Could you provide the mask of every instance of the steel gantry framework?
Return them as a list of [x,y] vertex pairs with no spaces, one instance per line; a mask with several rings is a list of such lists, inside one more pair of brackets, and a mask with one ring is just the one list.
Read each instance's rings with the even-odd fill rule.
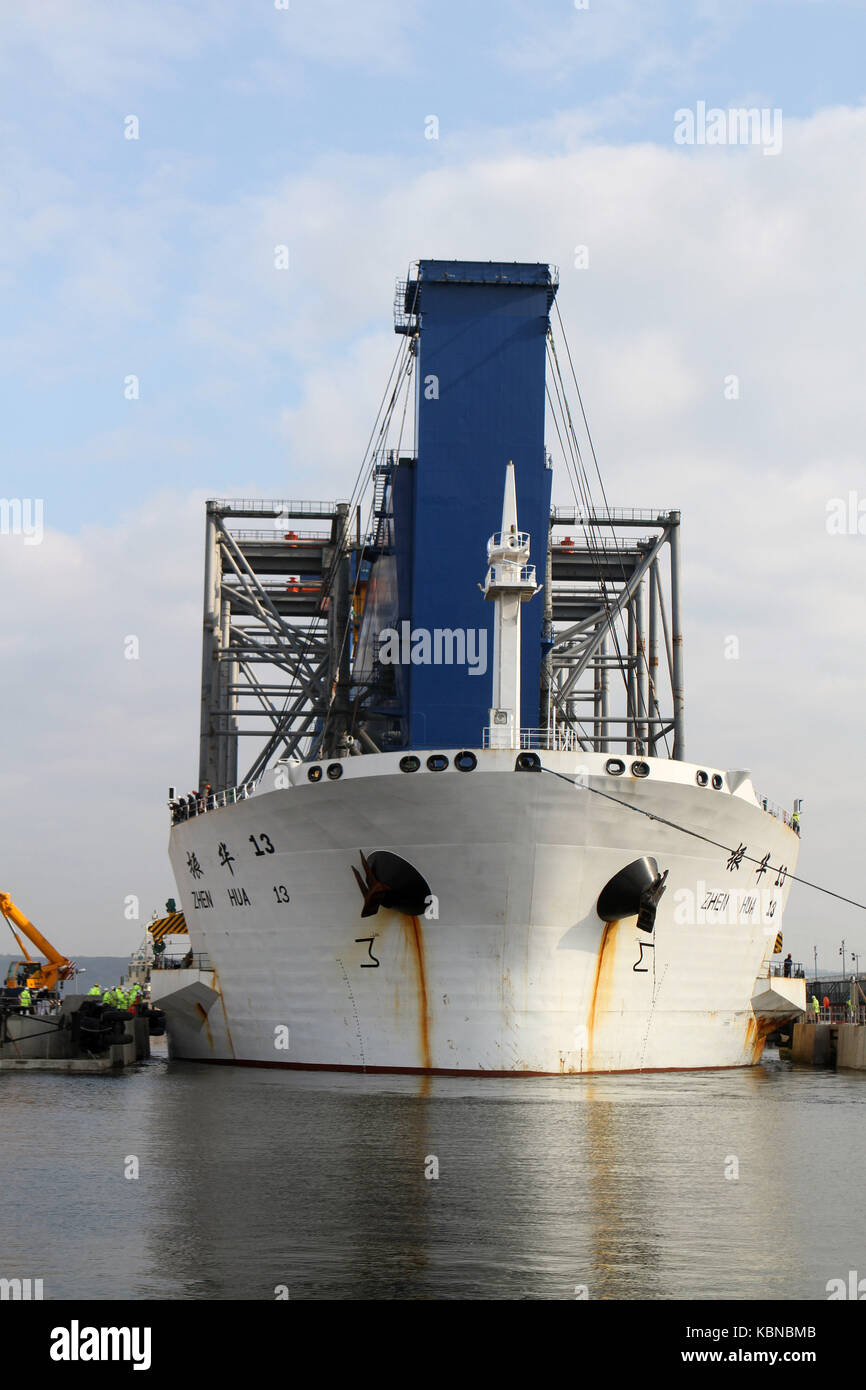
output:
[[[543,670],[541,722],[550,731],[566,727],[580,747],[590,751],[684,758],[684,707],[680,594],[679,512],[613,508],[590,511],[560,506],[553,509],[545,593],[545,644],[547,651]],[[561,533],[581,528],[580,540]]]
[[[352,554],[361,548],[359,513],[354,534],[347,502],[300,502],[235,499],[208,501],[206,511],[200,755],[199,784],[217,791],[255,780],[273,759],[295,756],[303,739],[313,740],[325,756],[345,751],[348,727],[351,606],[350,571]],[[242,776],[238,777],[238,739],[256,739],[251,761]]]
[[[218,792],[256,779],[275,759],[305,756],[335,757],[380,750],[365,724],[378,734],[375,693],[351,672],[365,596],[367,569],[386,542],[380,468],[374,472],[374,536],[362,534],[360,509],[345,502],[301,502],[249,499],[216,500],[207,502],[199,784]],[[587,750],[684,758],[684,712],[679,577],[679,513],[620,508],[595,512],[559,507],[552,512],[544,590],[545,632],[539,723],[543,742],[555,744],[565,738]],[[238,751],[240,738],[254,741],[240,777]]]

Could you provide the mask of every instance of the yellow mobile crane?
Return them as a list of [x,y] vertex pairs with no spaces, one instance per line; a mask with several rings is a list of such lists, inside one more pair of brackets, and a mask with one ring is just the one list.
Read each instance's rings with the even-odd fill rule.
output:
[[[25,959],[10,961],[5,984],[9,988],[23,987],[55,990],[59,982],[72,978],[76,972],[74,963],[55,949],[13,902],[8,893],[0,892],[0,912],[5,917]],[[19,932],[47,957],[47,961],[33,960],[21,939]]]

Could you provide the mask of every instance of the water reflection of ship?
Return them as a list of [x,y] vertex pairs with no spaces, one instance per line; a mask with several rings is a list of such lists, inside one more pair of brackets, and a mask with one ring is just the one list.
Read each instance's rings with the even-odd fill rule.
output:
[[[548,1078],[517,1102],[509,1079],[331,1075],[215,1068],[206,1072],[178,1062],[172,1066],[170,1094],[147,1117],[153,1145],[171,1164],[171,1181],[160,1185],[148,1234],[155,1262],[184,1298],[273,1298],[281,1286],[291,1299],[577,1298],[585,1285],[589,1299],[792,1298],[791,1270],[801,1268],[808,1239],[808,1203],[787,1205],[784,1193],[801,1192],[806,1165],[789,1104],[776,1104],[777,1077],[770,1067],[730,1075]],[[740,1180],[726,1181],[724,1164],[732,1146],[740,1153]],[[425,1176],[433,1156],[438,1158],[438,1179]]]

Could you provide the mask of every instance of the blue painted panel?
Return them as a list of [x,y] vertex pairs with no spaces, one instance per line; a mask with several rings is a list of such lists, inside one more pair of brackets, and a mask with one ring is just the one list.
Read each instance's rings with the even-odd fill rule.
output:
[[[548,311],[553,295],[547,266],[421,261],[419,271],[420,340],[418,374],[417,462],[412,535],[411,621],[414,630],[458,629],[487,635],[476,639],[476,657],[486,648],[486,670],[471,675],[471,665],[413,664],[409,694],[411,747],[479,745],[491,698],[492,608],[478,591],[486,570],[486,540],[499,529],[506,463],[515,463],[519,526],[532,534],[532,559],[541,582],[545,572],[551,481],[544,459],[544,366]],[[523,606],[522,725],[536,726],[539,722],[542,594]]]

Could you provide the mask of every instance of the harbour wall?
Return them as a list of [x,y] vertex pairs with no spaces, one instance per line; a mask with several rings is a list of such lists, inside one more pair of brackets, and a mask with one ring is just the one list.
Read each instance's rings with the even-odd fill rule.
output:
[[853,1023],[828,1024],[796,1023],[793,1030],[791,1057],[794,1062],[817,1066],[834,1066],[838,1069],[855,1070],[866,1070],[866,1025]]

